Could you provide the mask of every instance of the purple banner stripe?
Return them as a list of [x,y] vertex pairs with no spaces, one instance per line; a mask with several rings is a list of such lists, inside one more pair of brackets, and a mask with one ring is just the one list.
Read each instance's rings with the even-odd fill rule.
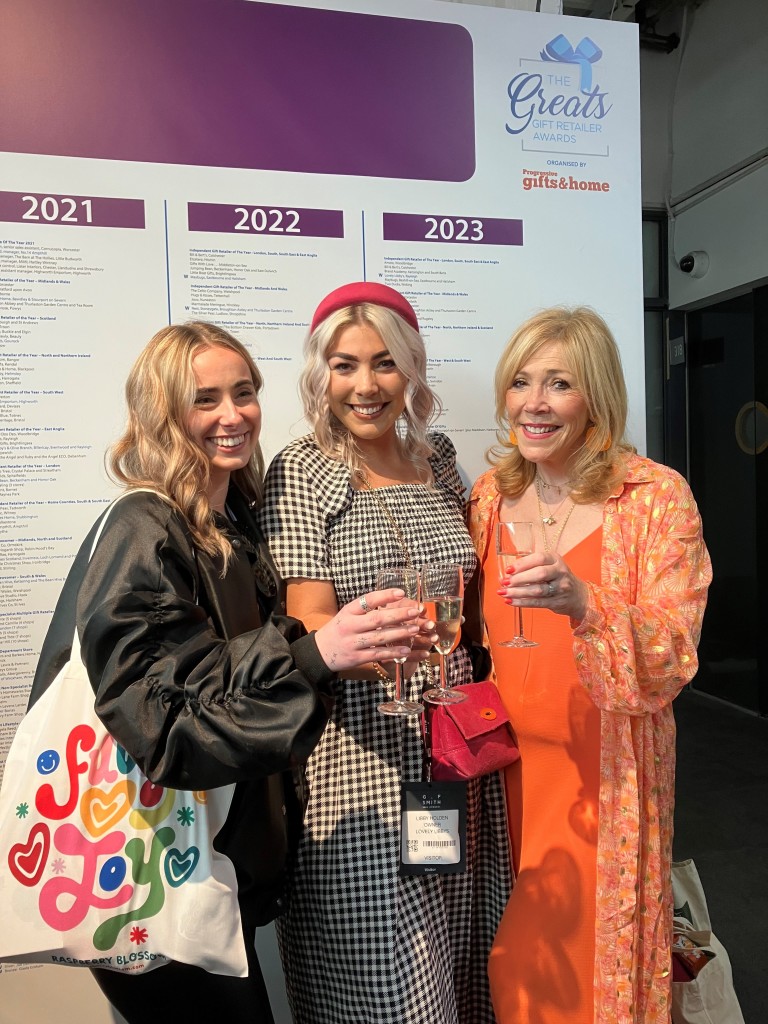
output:
[[465,244],[508,245],[523,246],[523,221],[519,219],[508,219],[447,214],[413,214],[383,213],[383,239],[389,241],[408,241]]
[[306,208],[279,207],[266,205],[238,205],[203,203],[188,203],[188,226],[190,231],[248,233],[274,236],[283,235],[289,238],[302,236],[336,238],[344,238],[343,211]]
[[462,181],[471,177],[475,170],[473,46],[471,36],[462,25],[238,0],[147,0],[137,3],[96,0],[4,0],[0,40],[0,140],[4,151],[148,162],[411,179]]
[[0,196],[0,221],[36,225],[50,225],[121,228],[145,228],[144,200],[81,196],[47,193],[30,193],[1,191]]

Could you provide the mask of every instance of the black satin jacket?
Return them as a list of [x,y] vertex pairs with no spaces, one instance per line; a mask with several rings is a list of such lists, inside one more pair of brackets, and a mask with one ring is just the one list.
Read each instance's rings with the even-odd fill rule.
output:
[[332,676],[320,657],[314,639],[297,620],[273,613],[284,609],[283,587],[243,496],[231,486],[227,503],[231,521],[220,520],[233,545],[234,556],[223,580],[220,561],[194,548],[183,518],[158,495],[141,491],[123,498],[111,512],[92,559],[88,559],[98,522],[84,541],[66,581],[42,649],[30,699],[32,706],[68,659],[76,621],[82,657],[96,695],[96,710],[113,736],[152,781],[170,787],[196,790],[237,783],[229,818],[214,844],[235,863],[243,921],[248,927],[268,921],[280,911],[285,861],[301,830],[301,766],[317,742],[327,720]]

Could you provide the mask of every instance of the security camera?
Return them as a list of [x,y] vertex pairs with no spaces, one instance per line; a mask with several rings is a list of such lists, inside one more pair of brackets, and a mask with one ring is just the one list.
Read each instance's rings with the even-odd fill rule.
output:
[[679,260],[679,268],[682,272],[695,278],[701,278],[707,273],[709,266],[709,257],[706,252],[697,250],[688,253]]

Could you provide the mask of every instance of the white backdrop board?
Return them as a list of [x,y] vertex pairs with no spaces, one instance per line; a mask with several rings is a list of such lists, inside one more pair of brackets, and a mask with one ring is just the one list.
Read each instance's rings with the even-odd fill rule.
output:
[[537,308],[556,303],[586,303],[601,311],[618,336],[630,389],[632,440],[642,449],[644,433],[640,191],[638,40],[635,26],[424,0],[269,4],[240,0],[162,0],[140,5],[84,0],[5,0],[0,46],[0,418],[0,767],[26,700],[35,659],[67,568],[83,535],[112,492],[102,466],[103,452],[122,426],[122,385],[132,361],[151,335],[166,322],[200,317],[224,325],[249,345],[265,376],[263,441],[267,458],[304,429],[296,389],[305,330],[318,299],[339,284],[364,278],[389,283],[407,295],[417,311],[428,350],[430,378],[445,407],[439,426],[452,436],[467,483],[484,469],[484,451],[494,440],[491,381],[497,357],[515,325]]

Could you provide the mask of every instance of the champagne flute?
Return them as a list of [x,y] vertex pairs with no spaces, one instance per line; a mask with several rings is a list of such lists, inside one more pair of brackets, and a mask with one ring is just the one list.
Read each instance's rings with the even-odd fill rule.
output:
[[[534,523],[516,521],[514,522],[498,522],[496,534],[496,546],[499,576],[502,583],[507,582],[507,570],[515,564],[518,558],[531,554],[534,549]],[[526,638],[524,634],[522,607],[516,606],[517,631],[513,638],[500,642],[498,646],[520,648],[539,646],[536,642]]]
[[423,692],[423,699],[430,704],[453,704],[466,700],[466,694],[457,689],[448,687],[446,682],[445,659],[454,647],[458,638],[461,624],[464,588],[462,567],[456,563],[429,563],[421,568],[421,592],[425,612],[434,622],[438,639],[435,645],[439,658],[439,685]]
[[[418,570],[410,568],[392,568],[381,570],[377,573],[375,586],[377,590],[396,588],[403,590],[406,596],[400,601],[387,606],[392,607],[418,605],[420,600],[420,583]],[[421,703],[402,699],[402,666],[407,658],[392,658],[395,665],[395,699],[378,705],[378,712],[387,715],[420,715],[425,710]],[[397,646],[409,645],[409,640],[399,641]]]

